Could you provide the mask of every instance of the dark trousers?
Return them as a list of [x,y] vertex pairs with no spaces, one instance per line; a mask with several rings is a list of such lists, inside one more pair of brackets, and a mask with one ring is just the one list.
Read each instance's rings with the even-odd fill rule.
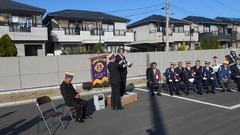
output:
[[83,114],[82,116],[83,112],[83,106],[76,101],[77,100],[66,100],[66,105],[74,107],[76,111],[76,118],[83,118]]
[[[199,92],[202,91],[202,85],[201,80],[199,80],[195,79],[193,82],[193,84],[196,84],[197,88],[197,89]],[[187,78],[186,82],[185,80],[186,92],[189,92],[189,88],[191,83]]]
[[237,78],[235,81],[237,82],[238,90],[240,93],[240,78]]
[[79,99],[75,99],[77,103],[78,103],[83,107],[83,111],[82,116],[85,117],[85,116],[89,116],[88,102],[88,101],[78,98]]
[[171,82],[170,83],[168,79],[167,83],[169,87],[169,92],[172,96],[174,90],[177,94],[179,91],[180,85],[180,81],[176,81],[174,80]]
[[150,83],[148,81],[148,86],[150,90],[149,89],[150,94],[154,94],[154,88],[158,88],[158,93],[162,92],[161,91],[161,84],[159,82],[158,84]]
[[127,74],[121,74],[121,78],[120,91],[120,96],[123,96],[126,92],[125,93],[126,86],[126,82]]
[[111,106],[113,107],[117,107],[117,108],[121,107],[120,94],[120,81],[119,83],[113,84],[111,84],[112,93],[111,94]]
[[215,89],[216,84],[216,80],[214,78],[213,80],[209,78],[210,79],[204,80],[203,81],[204,85],[206,90],[209,91],[209,83],[211,86],[211,91],[214,91]]

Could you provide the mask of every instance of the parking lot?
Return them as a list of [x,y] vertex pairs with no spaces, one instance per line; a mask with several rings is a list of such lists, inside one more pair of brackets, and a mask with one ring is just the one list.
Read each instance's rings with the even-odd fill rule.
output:
[[[110,106],[107,106],[105,110],[95,111],[93,108],[93,96],[86,96],[81,98],[89,100],[91,107],[92,119],[87,119],[84,124],[73,122],[68,119],[64,120],[65,129],[57,125],[52,128],[52,131],[56,131],[55,134],[73,135],[77,134],[86,135],[108,135],[112,134],[119,135],[227,135],[238,135],[240,132],[240,114],[239,116],[240,108],[240,93],[236,92],[226,92],[222,93],[217,91],[216,94],[208,94],[198,95],[193,91],[187,96],[182,93],[182,96],[170,96],[163,91],[162,92],[162,96],[158,96],[150,97],[145,87],[134,88],[133,92],[138,93],[138,101],[134,103],[124,106],[124,110],[115,111],[111,110]],[[47,130],[44,130],[44,123],[40,122],[40,133],[37,132],[37,125],[39,113],[35,104],[27,104],[23,105],[15,106],[1,108],[0,121],[0,134],[13,134],[11,135],[19,134],[48,134]],[[62,111],[62,100],[55,100],[54,103],[57,107],[59,111]]]

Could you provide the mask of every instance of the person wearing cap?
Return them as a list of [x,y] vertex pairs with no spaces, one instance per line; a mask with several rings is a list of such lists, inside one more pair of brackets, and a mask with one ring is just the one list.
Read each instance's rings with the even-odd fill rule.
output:
[[231,89],[233,85],[233,80],[231,80],[231,71],[229,66],[227,65],[229,65],[229,61],[225,60],[223,63],[223,65],[221,65],[218,69],[218,78],[220,85],[222,89],[221,93],[222,92],[227,91],[231,91]]
[[236,49],[235,48],[231,48],[230,50],[230,54],[227,58],[228,62],[229,60],[229,65],[230,67],[235,64],[235,62],[237,57],[236,53]]
[[240,58],[238,58],[237,57],[236,62],[232,67],[231,65],[231,70],[232,76],[231,76],[233,80],[235,80],[237,83],[238,88],[238,92],[240,92]]
[[74,74],[66,72],[65,74],[65,78],[63,82],[61,83],[60,87],[61,93],[64,99],[66,105],[71,106],[73,106],[76,110],[76,121],[80,123],[84,123],[84,120],[82,119],[89,117],[90,119],[90,116],[88,114],[88,102],[82,99],[80,99],[80,96],[78,92],[76,91],[71,82],[72,82],[74,75]]
[[179,92],[180,85],[179,74],[177,74],[175,67],[176,63],[175,62],[171,62],[170,67],[166,69],[165,73],[166,81],[169,87],[169,93],[172,97],[174,90],[175,92],[176,95],[181,95]]
[[112,93],[111,94],[111,104],[112,110],[118,110],[123,109],[123,106],[122,108],[120,99],[121,93],[121,82],[122,82],[119,70],[119,67],[120,69],[123,65],[128,66],[122,62],[124,61],[122,60],[118,62],[116,61],[116,57],[113,53],[109,55],[109,57],[110,63],[109,61],[107,68],[108,66],[109,76],[109,82],[111,86]]
[[208,93],[209,91],[209,83],[211,87],[211,93],[212,93],[216,94],[215,93],[216,79],[215,72],[214,72],[212,67],[210,67],[210,63],[211,63],[208,59],[206,62],[205,60],[205,65],[202,69],[202,74],[203,78],[202,78],[206,91],[204,92]]
[[158,90],[158,91],[157,95],[160,96],[161,96],[161,92],[160,94],[161,88],[161,84],[160,82],[161,78],[161,74],[159,69],[157,69],[157,64],[156,62],[152,62],[151,64],[151,68],[149,69],[147,69],[147,84],[150,90],[149,89],[150,95],[150,96],[154,96],[154,86],[157,86]]
[[191,61],[186,61],[186,66],[183,70],[183,72],[184,70],[183,75],[185,86],[186,90],[185,88],[185,94],[188,95],[189,95],[189,88],[191,83],[193,83],[194,79],[194,74],[192,73],[194,73],[192,68],[191,65]]
[[203,68],[200,64],[200,60],[196,60],[195,62],[195,66],[192,67],[194,74],[195,72],[194,77],[194,82],[197,86],[197,93],[201,95],[202,95],[202,91],[201,93],[202,89],[202,81],[201,83],[202,79],[202,68]]

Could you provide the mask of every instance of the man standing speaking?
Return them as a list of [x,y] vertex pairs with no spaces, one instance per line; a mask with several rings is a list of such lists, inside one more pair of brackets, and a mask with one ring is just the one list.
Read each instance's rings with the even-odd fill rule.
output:
[[126,94],[126,90],[125,92],[126,86],[126,81],[127,75],[128,71],[127,73],[127,68],[129,65],[127,64],[129,64],[126,59],[126,58],[124,55],[123,56],[124,52],[123,48],[119,48],[118,51],[117,49],[118,55],[116,55],[116,60],[118,64],[120,61],[123,61],[123,66],[119,68],[120,75],[121,79],[120,94],[120,96],[124,96],[122,95]]

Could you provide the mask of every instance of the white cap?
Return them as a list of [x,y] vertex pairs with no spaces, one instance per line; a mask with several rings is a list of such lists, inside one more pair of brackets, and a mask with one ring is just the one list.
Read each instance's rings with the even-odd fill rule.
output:
[[232,52],[236,52],[236,49],[234,48],[230,48],[231,53]]

